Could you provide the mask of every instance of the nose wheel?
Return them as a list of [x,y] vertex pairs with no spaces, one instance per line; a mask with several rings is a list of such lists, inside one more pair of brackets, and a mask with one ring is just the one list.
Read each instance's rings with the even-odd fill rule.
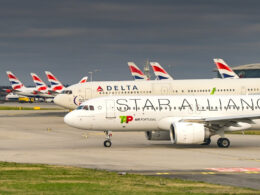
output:
[[217,145],[220,147],[224,148],[228,148],[230,146],[230,142],[229,139],[225,138],[219,138],[217,142]]
[[111,131],[105,131],[106,139],[104,142],[104,147],[111,147],[112,143],[111,141],[112,133]]

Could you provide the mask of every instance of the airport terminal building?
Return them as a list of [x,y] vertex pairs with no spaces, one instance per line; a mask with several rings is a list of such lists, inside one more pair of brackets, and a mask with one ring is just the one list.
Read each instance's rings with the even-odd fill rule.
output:
[[[234,72],[241,78],[260,78],[260,63],[255,63],[257,64],[249,64],[243,65],[232,67],[231,67]],[[218,72],[218,76],[220,79],[220,76]]]

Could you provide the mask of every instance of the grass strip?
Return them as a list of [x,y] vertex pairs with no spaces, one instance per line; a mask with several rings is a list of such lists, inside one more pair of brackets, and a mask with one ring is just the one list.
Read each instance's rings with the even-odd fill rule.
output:
[[239,134],[243,135],[241,134],[248,135],[260,135],[260,130],[246,130],[244,131],[237,131],[229,132],[225,132],[225,134],[238,134],[241,135]]
[[42,108],[42,107],[39,109],[34,109],[34,107],[24,107],[20,106],[22,107],[18,106],[0,106],[0,110],[64,110],[60,108]]
[[137,175],[133,174],[120,175],[114,172],[103,171],[83,168],[67,167],[56,166],[36,164],[23,164],[0,162],[0,194],[70,194],[68,195],[79,194],[135,194],[139,195],[152,194],[260,194],[260,191],[250,189],[219,185],[176,179],[171,179],[159,177]]

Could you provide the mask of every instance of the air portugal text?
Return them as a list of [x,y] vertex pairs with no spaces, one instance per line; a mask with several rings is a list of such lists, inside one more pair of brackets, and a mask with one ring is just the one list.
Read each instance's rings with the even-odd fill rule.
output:
[[181,111],[187,109],[194,111],[210,111],[233,110],[251,110],[260,109],[260,98],[255,99],[253,98],[238,98],[240,99],[234,98],[217,98],[213,99],[205,98],[183,98],[181,101],[179,96],[178,100],[173,98],[161,98],[155,99],[151,98],[143,99],[134,98],[128,99],[124,99],[124,98],[116,100],[116,107],[118,111],[124,112],[130,110],[160,110],[158,111],[165,110],[179,110]]

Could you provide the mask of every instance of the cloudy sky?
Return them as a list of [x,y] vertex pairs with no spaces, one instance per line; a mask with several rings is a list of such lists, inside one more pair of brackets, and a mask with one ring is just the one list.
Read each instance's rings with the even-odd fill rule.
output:
[[[5,72],[7,70],[11,70],[27,85],[33,84],[29,73],[34,72],[46,80],[43,70],[48,70],[54,73],[62,82],[71,84],[75,83],[89,72],[97,69],[101,70],[93,75],[93,80],[132,80],[127,65],[127,61],[134,61],[138,65],[142,67],[146,60],[157,61],[177,79],[194,78],[211,78],[216,75],[211,71],[216,67],[211,59],[216,57],[224,58],[230,66],[260,62],[260,0],[252,0],[164,0],[92,0],[1,0],[0,5],[0,85],[9,85]],[[170,72],[168,65],[174,66]]]

